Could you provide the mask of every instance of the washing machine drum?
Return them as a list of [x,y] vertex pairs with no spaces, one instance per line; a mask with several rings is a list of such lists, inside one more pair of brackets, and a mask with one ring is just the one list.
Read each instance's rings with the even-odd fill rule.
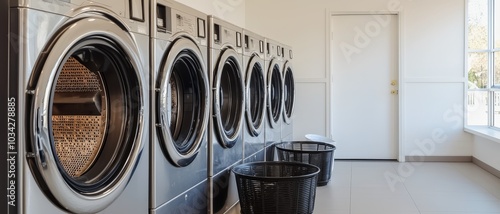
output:
[[[103,19],[97,17],[90,22],[83,19],[71,25],[57,37],[59,39],[47,47],[46,55],[38,60],[28,86],[28,105],[31,121],[27,124],[31,143],[28,146],[28,161],[34,175],[42,189],[63,209],[72,212],[98,212],[113,202],[124,189],[138,161],[143,145],[140,139],[144,127],[142,123],[145,91],[142,87],[141,64],[134,45],[130,37],[120,28]],[[89,26],[91,24],[103,27]]]
[[284,104],[283,115],[284,121],[287,125],[291,123],[294,108],[295,100],[295,85],[292,66],[289,62],[287,62],[284,67],[284,92],[283,90],[284,95],[283,100],[284,98]]
[[206,69],[201,52],[194,42],[186,38],[174,42],[165,57],[163,68],[160,72],[157,84],[157,116],[156,120],[159,121],[157,128],[162,143],[162,147],[166,152],[168,158],[174,165],[182,167],[190,164],[196,157],[200,149],[202,142],[205,138],[205,132],[208,122],[209,107],[208,106],[208,81]]
[[213,97],[214,119],[214,127],[219,144],[224,148],[232,148],[241,137],[241,131],[244,109],[244,85],[241,73],[240,61],[236,52],[232,49],[227,48],[221,52],[219,59],[215,68],[214,81],[214,93]]
[[258,61],[259,57],[255,55],[252,56],[248,65],[247,71],[246,84],[246,119],[250,135],[254,136],[258,136],[262,131],[264,122],[266,99],[265,101],[266,93],[266,84],[265,82],[263,65]]
[[268,106],[268,115],[269,121],[271,128],[275,128],[280,120],[283,109],[283,81],[280,66],[276,62],[272,62],[269,70],[267,79],[268,83],[268,93],[267,97],[268,101],[267,100]]

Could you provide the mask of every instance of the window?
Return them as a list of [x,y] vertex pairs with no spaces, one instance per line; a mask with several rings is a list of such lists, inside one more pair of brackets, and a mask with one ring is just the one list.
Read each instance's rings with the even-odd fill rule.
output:
[[495,0],[468,0],[467,35],[468,40],[467,43],[468,50],[467,56],[468,60],[467,65],[468,79],[467,102],[467,125],[479,125],[500,128],[500,1],[496,4]]

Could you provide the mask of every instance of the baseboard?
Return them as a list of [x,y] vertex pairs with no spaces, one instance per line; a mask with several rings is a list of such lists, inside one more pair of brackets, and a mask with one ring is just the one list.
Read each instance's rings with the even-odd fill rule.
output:
[[408,162],[472,162],[472,156],[406,156],[405,159]]
[[500,178],[500,170],[497,169],[478,159],[474,157],[472,157],[472,162],[481,168],[490,173],[494,175],[499,178]]
[[488,172],[499,178],[500,178],[500,170],[497,169],[472,156],[407,156],[405,157],[407,162],[471,162]]

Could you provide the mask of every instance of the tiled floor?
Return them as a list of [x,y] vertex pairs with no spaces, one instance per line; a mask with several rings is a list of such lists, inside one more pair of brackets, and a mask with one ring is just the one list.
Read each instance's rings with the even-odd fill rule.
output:
[[433,163],[429,162],[423,163],[402,163],[386,161],[343,161],[335,160],[332,178],[327,186],[317,188],[314,214],[500,214],[500,179],[471,163]]

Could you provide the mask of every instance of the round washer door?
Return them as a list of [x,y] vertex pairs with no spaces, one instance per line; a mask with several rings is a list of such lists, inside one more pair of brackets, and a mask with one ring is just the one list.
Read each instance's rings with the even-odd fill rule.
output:
[[74,213],[94,213],[103,210],[115,200],[125,188],[133,173],[143,148],[142,135],[146,124],[143,123],[144,99],[148,96],[142,63],[133,39],[129,33],[112,21],[96,15],[78,18],[69,23],[54,36],[37,62],[28,84],[28,109],[31,113],[27,124],[29,132],[28,155],[28,163],[41,188],[61,208]]
[[293,110],[294,110],[295,94],[295,85],[293,73],[293,68],[291,64],[291,62],[287,61],[284,66],[283,78],[284,82],[284,92],[283,90],[284,95],[283,100],[284,98],[284,106],[283,113],[284,121],[286,124],[290,124],[292,120]]
[[281,70],[280,66],[276,60],[272,60],[268,71],[267,84],[267,93],[268,117],[271,128],[276,128],[281,116],[283,107],[283,82]]
[[247,66],[246,77],[246,119],[248,127],[249,132],[251,136],[257,136],[261,133],[263,129],[265,112],[266,100],[266,86],[264,72],[264,67],[262,63],[261,58],[257,55],[252,55]]
[[214,120],[214,126],[217,137],[222,147],[226,148],[230,148],[234,146],[240,136],[240,132],[242,125],[244,106],[244,85],[241,73],[241,66],[239,58],[240,56],[232,49],[228,48],[223,50],[215,67],[214,82],[213,108]]
[[156,108],[157,112],[158,132],[162,141],[162,145],[166,150],[168,157],[174,165],[182,167],[190,164],[195,158],[205,137],[205,132],[208,123],[209,105],[209,91],[208,80],[205,63],[199,48],[193,41],[187,38],[181,38],[174,41],[164,58],[163,64],[157,82],[157,104]]

